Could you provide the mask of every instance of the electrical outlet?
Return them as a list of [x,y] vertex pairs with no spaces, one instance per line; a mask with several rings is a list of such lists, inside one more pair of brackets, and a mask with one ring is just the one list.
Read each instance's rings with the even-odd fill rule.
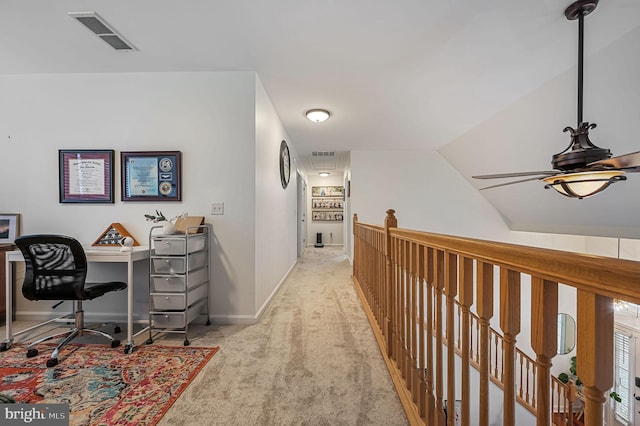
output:
[[212,215],[223,215],[224,213],[224,203],[222,202],[213,202],[212,204],[211,202],[210,213]]

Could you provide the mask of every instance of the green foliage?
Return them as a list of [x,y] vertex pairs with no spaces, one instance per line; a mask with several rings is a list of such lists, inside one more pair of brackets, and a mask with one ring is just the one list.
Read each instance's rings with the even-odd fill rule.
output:
[[577,362],[576,356],[571,357],[570,365],[570,369],[569,367],[570,372],[575,378],[575,384],[578,386],[582,385],[582,383],[577,374],[576,366]]
[[160,222],[165,221],[167,220],[163,213],[161,211],[157,210],[156,209],[155,214],[156,215],[152,215],[146,214],[144,215],[147,221],[150,221],[156,223]]
[[617,402],[622,402],[622,400],[618,393],[614,391],[609,394],[609,396]]
[[567,373],[560,373],[558,376],[558,380],[566,384],[569,382],[569,377]]

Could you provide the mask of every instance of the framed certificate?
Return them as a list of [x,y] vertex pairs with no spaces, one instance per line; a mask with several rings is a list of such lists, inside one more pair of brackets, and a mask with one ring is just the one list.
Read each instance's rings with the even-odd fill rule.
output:
[[181,201],[181,151],[139,151],[137,152],[121,152],[121,195],[122,201]]
[[59,150],[59,203],[114,203],[113,186],[113,164],[114,150]]

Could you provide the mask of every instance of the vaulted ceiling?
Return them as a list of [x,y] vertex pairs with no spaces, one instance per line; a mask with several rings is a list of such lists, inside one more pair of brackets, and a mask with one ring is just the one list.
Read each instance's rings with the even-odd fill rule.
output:
[[[476,188],[484,184],[469,177],[476,174],[548,169],[551,155],[561,151],[570,143],[562,128],[575,125],[577,25],[566,20],[563,13],[570,0],[513,1],[509,0],[362,0],[311,2],[296,0],[135,0],[5,0],[0,3],[0,74],[249,70],[256,71],[300,156],[309,157],[313,151],[346,153],[351,150],[437,150]],[[586,21],[585,120],[598,123],[591,141],[618,154],[640,150],[634,128],[640,113],[640,64],[637,46],[640,42],[640,3],[636,0],[605,0]],[[591,200],[569,200],[545,190],[538,181],[481,192],[514,229],[578,232],[590,234],[640,236],[638,205],[639,173]],[[134,52],[116,52],[68,16],[68,12],[95,11],[138,49]],[[320,125],[304,119],[305,110],[316,107],[329,109],[333,116]]]

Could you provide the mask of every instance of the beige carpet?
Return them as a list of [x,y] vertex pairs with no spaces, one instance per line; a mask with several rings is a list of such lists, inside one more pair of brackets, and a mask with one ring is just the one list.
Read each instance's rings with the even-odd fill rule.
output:
[[260,322],[251,326],[211,326],[211,330],[194,344],[219,345],[221,349],[158,424],[163,426],[194,425],[404,425],[408,423],[350,278],[352,268],[342,253],[342,247],[307,248],[307,249]]
[[[160,421],[159,426],[258,425],[262,426],[299,425],[408,425],[407,420],[351,280],[351,267],[343,253],[342,247],[308,248],[259,322],[254,325],[192,325],[189,335],[192,346],[220,346],[220,350],[193,381]],[[182,345],[183,335],[159,335],[153,340],[158,344]],[[15,322],[16,332],[32,324],[26,322]],[[143,344],[148,335],[144,333],[136,339],[136,344]],[[0,334],[4,339],[4,327],[0,327]],[[126,340],[124,330],[118,337]]]

